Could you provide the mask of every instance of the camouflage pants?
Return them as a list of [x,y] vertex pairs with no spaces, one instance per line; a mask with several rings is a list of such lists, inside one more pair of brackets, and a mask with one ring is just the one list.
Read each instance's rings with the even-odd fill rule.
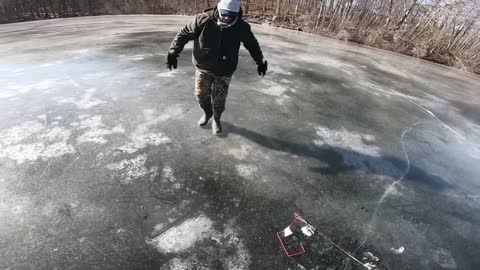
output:
[[213,114],[217,116],[221,115],[225,109],[226,97],[227,99],[229,85],[232,77],[223,77],[212,75],[198,70],[196,71],[195,86],[195,95],[198,102],[200,106],[204,111],[207,115],[211,116]]

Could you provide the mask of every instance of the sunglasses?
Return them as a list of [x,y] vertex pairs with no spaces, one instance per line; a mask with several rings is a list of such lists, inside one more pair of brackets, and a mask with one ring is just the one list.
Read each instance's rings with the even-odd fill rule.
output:
[[232,22],[235,18],[234,17],[226,16],[220,16],[220,21],[227,23],[228,23]]
[[224,22],[225,23],[229,23],[233,21],[239,15],[236,13],[225,10],[220,10],[219,13],[219,17],[220,21]]

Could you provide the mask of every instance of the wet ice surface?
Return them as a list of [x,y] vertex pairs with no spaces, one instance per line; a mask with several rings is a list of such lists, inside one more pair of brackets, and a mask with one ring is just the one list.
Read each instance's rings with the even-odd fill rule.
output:
[[189,18],[179,16],[109,16],[31,22],[0,26],[0,193],[0,269],[88,269],[355,269],[355,265],[341,256],[329,243],[320,240],[309,245],[306,255],[292,260],[284,257],[274,233],[286,227],[296,210],[324,233],[360,259],[369,254],[385,269],[475,269],[480,263],[477,253],[480,248],[480,117],[480,77],[415,59],[305,34],[260,26],[253,27],[272,69],[263,80],[256,75],[256,68],[246,51],[242,49],[239,68],[232,82],[225,115],[225,135],[213,137],[210,130],[195,127],[201,113],[194,100],[190,44],[179,59],[179,69],[173,72],[165,71],[164,57],[173,36]]

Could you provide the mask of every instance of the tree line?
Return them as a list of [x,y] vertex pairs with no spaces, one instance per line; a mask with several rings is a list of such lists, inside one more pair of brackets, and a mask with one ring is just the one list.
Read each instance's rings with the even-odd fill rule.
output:
[[[318,33],[427,59],[471,71],[480,74],[480,0],[242,0],[243,12],[253,20],[271,23],[285,27]],[[216,4],[217,0],[0,0],[0,22],[11,22],[75,16],[83,16],[109,14],[195,14]]]
[[480,74],[480,0],[313,0],[261,0],[257,1],[245,1],[247,11],[252,8],[265,16],[271,13],[273,22],[279,23],[291,28],[304,28],[311,32],[318,32],[325,35],[398,52],[452,66]]

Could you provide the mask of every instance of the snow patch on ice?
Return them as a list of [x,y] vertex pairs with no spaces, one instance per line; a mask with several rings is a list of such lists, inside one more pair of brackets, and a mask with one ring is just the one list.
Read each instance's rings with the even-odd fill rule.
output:
[[284,105],[292,98],[284,93],[290,91],[295,92],[296,90],[285,87],[284,85],[272,80],[265,80],[261,82],[265,83],[265,87],[261,87],[256,91],[258,91],[264,94],[275,97],[275,102],[280,105]]
[[134,55],[136,56],[132,56],[127,59],[135,61],[143,60],[145,57],[145,55]]
[[282,68],[281,69],[281,65],[273,65],[269,66],[269,72],[274,73],[276,73],[284,75],[293,75],[293,73],[289,71]]
[[249,151],[250,153],[252,147],[247,145],[242,145],[238,148],[234,148],[227,150],[227,154],[230,155],[239,160],[244,160],[249,155]]
[[54,66],[54,65],[62,63],[61,61],[57,61],[57,62],[46,63],[38,66],[42,68],[50,67]]
[[131,142],[128,143],[118,148],[120,151],[128,153],[133,153],[148,146],[148,145],[157,146],[163,144],[171,143],[171,139],[167,135],[162,132],[152,132],[151,130],[155,128],[155,126],[171,118],[181,116],[183,111],[180,106],[173,106],[166,109],[164,113],[159,114],[154,110],[148,109],[144,110],[144,116],[147,121],[143,124],[139,125],[135,130],[130,136]]
[[378,262],[379,260],[380,259],[371,252],[364,252],[363,255],[364,256],[363,261],[367,261]]
[[119,133],[125,133],[125,129],[119,124],[112,128],[108,128],[105,124],[102,123],[102,115],[98,115],[87,119],[82,119],[79,125],[79,129],[87,129],[87,131],[77,138],[77,142],[80,144],[89,142],[101,144],[108,142],[109,141],[103,137],[114,134]]
[[93,80],[109,76],[112,73],[106,72],[96,72],[94,73],[89,73],[83,76],[82,78],[86,80]]
[[68,144],[65,142],[58,142],[46,146],[40,143],[24,145],[18,145],[8,148],[3,151],[5,153],[0,153],[0,157],[5,156],[17,161],[18,163],[22,163],[28,160],[33,161],[39,158],[45,159],[62,156],[66,154],[72,154],[76,152],[73,146]]
[[196,217],[188,219],[179,225],[171,228],[162,234],[147,242],[154,246],[159,252],[164,253],[177,253],[186,250],[190,248],[198,241],[206,237],[211,230],[212,229],[213,221],[208,218],[203,214]]
[[71,53],[78,54],[84,54],[89,52],[91,50],[89,49],[81,49],[79,50],[75,50],[71,51]]
[[338,69],[348,74],[349,75],[353,75],[354,71],[358,70],[358,67],[340,59],[335,58],[326,56],[324,55],[312,57],[311,55],[305,54],[300,54],[295,56],[304,63],[309,63],[317,65],[320,63],[322,66],[326,66],[329,68],[333,68]]
[[275,99],[275,102],[279,105],[284,105],[289,101],[290,101],[291,98],[288,96],[282,96],[282,97]]
[[[189,257],[179,256],[172,259],[160,268],[161,270],[182,269],[217,269],[220,263],[222,269],[237,270],[248,270],[251,262],[251,257],[247,249],[243,240],[239,238],[238,234],[230,222],[220,231],[213,228],[213,222],[201,213],[198,217],[191,218],[176,226],[168,230],[162,234],[151,240],[147,240],[147,243],[153,246],[161,253],[181,253],[188,250]],[[209,255],[199,257],[196,253],[197,250],[203,248],[202,252]],[[195,244],[202,241],[202,247],[195,247]]]
[[126,144],[118,148],[122,152],[128,153],[130,154],[135,152],[148,146],[148,145],[157,146],[163,144],[170,143],[171,139],[168,136],[161,132],[153,133],[148,132],[144,133],[138,130],[131,134],[132,142]]
[[233,230],[231,227],[227,227],[222,235],[227,239],[228,246],[234,246],[238,249],[234,256],[230,256],[226,258],[227,269],[236,270],[245,270],[249,269],[249,265],[251,261],[250,255],[244,243]]
[[69,98],[60,98],[56,99],[57,102],[61,104],[66,103],[72,103],[80,109],[88,109],[92,108],[101,104],[105,104],[107,102],[94,97],[94,93],[96,92],[96,88],[90,88],[85,91],[86,93],[80,98],[79,99],[71,97]]
[[0,212],[3,217],[9,217],[7,218],[0,218],[0,225],[2,228],[2,233],[6,233],[12,228],[12,224],[25,224],[25,220],[29,215],[28,213],[29,209],[32,209],[32,201],[31,196],[20,196],[14,192],[2,183],[6,179],[2,179],[0,187],[0,194],[2,194],[2,200],[0,200]]
[[167,262],[167,264],[162,267],[161,270],[186,270],[195,269],[192,261],[186,260],[184,259],[182,260],[178,258],[174,258]]
[[174,176],[173,169],[169,166],[165,166],[163,169],[162,174],[163,172],[163,178],[164,182],[176,182],[176,177]]
[[399,255],[403,253],[405,250],[406,249],[402,246],[397,249],[392,247],[390,250],[391,251],[395,254]]
[[149,127],[163,122],[171,118],[176,117],[177,117],[183,113],[181,106],[175,105],[176,106],[171,106],[166,108],[164,112],[160,113],[154,110],[150,109],[148,109],[144,110],[144,116],[147,121],[144,125]]
[[258,170],[258,167],[257,167],[253,165],[241,164],[237,164],[235,167],[236,170],[238,175],[247,179],[251,179]]
[[297,264],[298,269],[301,270],[307,270],[303,265],[299,264]]
[[319,125],[316,129],[316,134],[321,138],[313,141],[318,146],[335,146],[354,151],[363,154],[372,156],[379,157],[380,155],[381,148],[373,144],[376,141],[375,136],[368,134],[354,133],[349,131],[344,128],[337,130],[330,129]]
[[164,78],[170,78],[175,77],[179,72],[177,70],[173,70],[171,71],[167,71],[158,73],[157,76],[157,77]]
[[[374,82],[368,80],[364,80],[360,79],[357,83],[360,87],[361,90],[377,95],[377,96],[381,94],[388,97],[393,96],[401,97],[412,101],[418,100],[418,98],[408,95],[399,92],[391,88],[389,88],[385,89],[385,87],[381,85]],[[430,113],[432,112],[427,112]]]
[[55,127],[52,129],[47,133],[44,136],[47,140],[52,141],[52,142],[58,140],[66,142],[70,137],[71,135],[71,131],[66,129],[62,127]]
[[321,60],[319,60],[322,65],[327,65],[325,66],[336,68],[341,70],[349,75],[353,75],[353,71],[357,70],[358,68],[355,66],[351,64],[350,65],[347,61],[339,60],[341,59],[336,59],[329,57],[322,57]]
[[267,87],[262,87],[258,90],[261,92],[265,94],[278,97],[282,97],[284,94],[284,93],[288,91],[288,88],[287,88],[281,84],[278,83],[270,80],[263,81]]
[[440,249],[434,250],[432,256],[433,260],[443,268],[446,269],[456,269],[457,265],[455,260],[451,254],[451,252],[445,249],[441,248]]
[[58,80],[47,79],[39,82],[38,83],[24,84],[15,83],[15,84],[11,83],[7,83],[7,84],[3,86],[2,91],[0,91],[0,98],[10,98],[19,95],[28,93],[34,90],[48,91],[49,92],[58,85]]
[[36,121],[28,121],[24,123],[10,128],[5,130],[0,130],[0,140],[3,145],[9,145],[18,143],[23,140],[43,130],[44,125]]
[[171,184],[174,190],[175,189],[179,189],[182,187],[183,181],[177,181],[177,179],[174,174],[173,168],[168,165],[164,167],[162,173],[162,182],[164,183]]
[[470,156],[471,157],[475,159],[480,159],[480,151],[476,150],[479,149],[480,149],[480,145],[478,144],[476,144],[476,149],[474,148],[468,148],[468,152]]
[[378,170],[386,171],[387,170],[397,173],[397,169],[390,163],[385,160],[383,164],[379,164],[375,159],[381,156],[381,148],[374,144],[376,140],[375,136],[368,134],[357,133],[351,132],[342,127],[340,130],[335,130],[320,126],[316,128],[316,132],[319,137],[319,139],[314,140],[313,143],[318,146],[328,148],[334,148],[334,150],[343,156],[343,162],[347,165],[357,168],[361,168],[366,166],[365,164],[367,161],[370,166],[374,167]]
[[156,168],[147,169],[145,165],[147,159],[147,155],[140,155],[132,159],[126,159],[116,163],[107,164],[106,168],[110,170],[115,171],[121,182],[126,184],[130,183],[134,180],[152,173],[156,173]]
[[20,164],[26,161],[31,161],[36,160],[39,156],[43,149],[43,143],[34,143],[32,144],[26,144],[20,145],[20,144],[7,147],[0,150],[0,158],[5,157],[16,161]]
[[67,143],[71,135],[71,131],[60,127],[55,127],[52,129],[47,129],[40,123],[36,121],[29,121],[22,124],[0,131],[0,158],[4,157],[14,160],[20,164],[26,161],[33,161],[39,158],[45,159],[62,156],[62,155],[75,153],[75,148]]
[[153,234],[157,234],[162,231],[162,230],[165,226],[165,224],[163,223],[158,223],[160,224],[156,224],[154,227],[154,229],[152,233]]
[[50,90],[56,86],[58,82],[57,81],[57,80],[48,79],[40,82],[31,86],[32,88],[40,90]]

